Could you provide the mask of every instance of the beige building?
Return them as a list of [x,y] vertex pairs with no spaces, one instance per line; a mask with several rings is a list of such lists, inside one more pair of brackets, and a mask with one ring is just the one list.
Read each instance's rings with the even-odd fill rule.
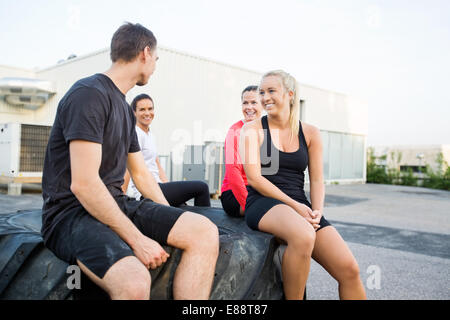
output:
[[[146,86],[133,88],[127,95],[127,101],[131,101],[137,94],[144,92],[152,96],[155,102],[155,119],[152,126],[159,152],[172,180],[181,180],[183,173],[183,154],[187,145],[201,145],[208,141],[223,142],[228,129],[233,123],[242,118],[240,103],[240,94],[244,87],[251,84],[258,84],[262,73],[218,62],[164,47],[159,47],[158,52],[160,58],[155,72]],[[319,127],[322,133],[324,146],[324,169],[325,179],[329,182],[365,182],[365,152],[368,128],[368,108],[366,103],[345,95],[299,83],[301,104],[301,120]],[[90,54],[69,59],[47,68],[36,70],[24,70],[0,65],[0,126],[13,123],[31,125],[51,126],[54,120],[58,103],[73,83],[79,79],[105,70],[110,66],[109,49],[103,49]],[[21,159],[12,155],[8,161],[0,162],[0,177],[11,177],[40,175],[39,171],[33,174],[21,170]],[[12,141],[8,144],[6,135],[0,134],[0,152],[20,153],[20,146],[12,146],[17,143]],[[26,86],[39,88],[27,93]],[[16,168],[13,173],[11,168]]]
[[427,165],[429,165],[433,171],[437,172],[439,170],[445,170],[445,163],[441,168],[437,160],[440,154],[442,154],[442,160],[449,165],[450,163],[450,145],[393,145],[391,146],[377,146],[373,147],[374,155],[379,158],[385,156],[386,160],[377,160],[379,165],[384,165],[388,168],[397,169],[403,171],[407,171],[411,168],[414,173],[424,172]]

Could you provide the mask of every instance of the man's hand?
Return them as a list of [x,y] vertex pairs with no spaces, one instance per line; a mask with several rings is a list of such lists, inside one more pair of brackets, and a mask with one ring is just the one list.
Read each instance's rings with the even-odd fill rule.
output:
[[138,259],[149,269],[155,269],[165,263],[169,257],[169,254],[162,248],[160,244],[153,240],[143,235],[139,240],[139,241],[135,243],[132,249]]

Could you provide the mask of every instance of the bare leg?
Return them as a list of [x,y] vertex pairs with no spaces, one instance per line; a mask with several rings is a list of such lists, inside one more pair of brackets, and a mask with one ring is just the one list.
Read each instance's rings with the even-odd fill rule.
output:
[[340,299],[350,299],[354,300],[359,299],[366,299],[364,287],[360,278],[358,265],[353,255],[347,245],[334,227],[328,226],[316,232],[316,240],[313,252],[312,257],[328,271],[330,275],[338,281],[339,285],[339,293]]
[[315,233],[313,227],[301,216],[290,207],[286,205],[277,205],[270,209],[259,222],[259,230],[272,234],[276,237],[287,243],[287,247],[283,256],[282,263],[282,273],[284,290],[286,299],[303,299],[304,292],[309,272],[311,256],[314,245],[315,237]]
[[148,300],[150,297],[151,280],[149,271],[146,268],[135,256],[128,256],[118,261],[106,272],[105,276],[101,279],[88,269],[84,264],[77,260],[77,263],[82,271],[95,283],[100,287],[107,292],[112,300]]
[[173,293],[175,299],[187,299],[191,300],[196,299],[200,300],[209,298],[214,278],[214,273],[219,251],[219,241],[218,230],[215,224],[205,217],[191,212],[185,212],[179,218],[169,233],[167,243],[170,245],[183,250],[182,256],[174,277]]

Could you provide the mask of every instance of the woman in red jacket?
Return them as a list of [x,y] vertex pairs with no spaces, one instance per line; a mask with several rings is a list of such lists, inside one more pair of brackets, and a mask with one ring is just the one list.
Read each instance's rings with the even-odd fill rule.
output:
[[248,192],[246,188],[248,184],[239,154],[239,137],[241,128],[245,123],[261,117],[262,107],[258,93],[258,86],[253,85],[245,88],[241,94],[242,108],[244,119],[239,121],[232,125],[227,134],[225,142],[225,174],[221,190],[221,200],[223,208],[227,214],[238,217],[244,215],[246,200]]

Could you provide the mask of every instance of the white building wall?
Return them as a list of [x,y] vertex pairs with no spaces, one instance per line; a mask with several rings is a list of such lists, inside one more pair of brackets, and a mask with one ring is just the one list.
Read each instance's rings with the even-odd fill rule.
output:
[[364,135],[368,134],[368,104],[343,94],[306,85],[300,84],[299,90],[301,99],[304,100],[304,118],[305,122],[316,126],[321,130]]
[[85,56],[66,61],[51,67],[43,69],[37,72],[36,78],[44,80],[49,80],[55,83],[56,94],[48,100],[48,101],[43,107],[36,111],[36,124],[49,125],[53,124],[56,113],[58,103],[65,94],[76,81],[87,76],[107,70],[110,65],[109,56],[109,51],[105,49]]
[[155,118],[152,123],[152,130],[155,134],[159,155],[170,155],[172,160],[171,175],[173,180],[182,180],[184,145],[202,145],[206,141],[223,141],[230,126],[241,118],[240,96],[241,92],[246,86],[258,83],[261,74],[215,62],[169,49],[159,48],[158,53],[160,58],[156,69],[149,82],[146,86],[133,88],[127,95],[127,99],[130,103],[135,96],[141,93],[147,93],[153,98],[155,105]]
[[[228,128],[241,117],[240,104],[240,94],[244,87],[251,84],[257,84],[260,78],[260,74],[182,53],[172,50],[159,47],[158,52],[160,58],[155,72],[151,77],[148,84],[141,87],[137,86],[129,91],[126,98],[130,103],[135,96],[141,93],[148,93],[155,101],[155,120],[152,124],[152,129],[156,134],[160,153],[169,154],[173,147],[180,143],[180,139],[176,138],[177,132],[185,133],[182,139],[190,144],[202,144],[207,140],[224,140]],[[56,85],[57,94],[52,97],[43,108],[37,111],[35,116],[37,123],[52,125],[56,112],[57,104],[73,83],[79,79],[108,69],[110,65],[109,50],[105,49],[89,55],[77,58],[37,72],[37,78],[54,81]]]
[[[241,68],[213,61],[160,46],[158,52],[160,58],[155,71],[147,85],[131,89],[126,98],[130,103],[135,96],[141,93],[148,93],[155,100],[155,119],[152,125],[158,147],[159,154],[165,156],[172,155],[172,160],[181,163],[184,145],[202,144],[206,141],[224,141],[227,130],[233,123],[242,118],[240,100],[242,89],[249,85],[258,85],[262,74]],[[93,74],[107,70],[111,64],[108,48],[87,55],[78,57],[35,72],[0,66],[0,77],[26,77],[54,81],[57,93],[51,97],[45,105],[34,111],[7,105],[0,100],[0,112],[1,122],[14,122],[45,125],[53,125],[58,103],[75,81]],[[303,121],[317,126],[320,130],[345,134],[361,135],[365,146],[368,129],[368,108],[366,104],[342,94],[306,85],[299,83],[300,97],[304,102]],[[182,165],[173,168],[172,177],[178,180],[181,176]],[[335,166],[332,161],[334,154],[330,152],[330,174]],[[365,151],[364,153],[364,176],[365,180]]]
[[246,86],[259,83],[260,74],[253,72],[200,58],[168,49],[159,49],[159,58],[156,71],[146,86],[133,88],[127,95],[127,99],[130,103],[137,94],[145,92],[154,98],[155,105],[155,118],[152,124],[152,129],[157,137],[159,152],[167,155],[176,146],[182,144],[202,144],[206,141],[223,141],[230,126],[237,121],[242,118],[240,103],[240,93]]
[[324,177],[326,181],[331,182],[339,181],[340,183],[351,182],[364,182],[366,179],[366,156],[365,152],[367,144],[368,124],[368,107],[367,103],[340,93],[322,89],[303,84],[299,84],[300,98],[303,102],[303,108],[302,112],[304,122],[311,124],[319,128],[322,134],[324,170]]

